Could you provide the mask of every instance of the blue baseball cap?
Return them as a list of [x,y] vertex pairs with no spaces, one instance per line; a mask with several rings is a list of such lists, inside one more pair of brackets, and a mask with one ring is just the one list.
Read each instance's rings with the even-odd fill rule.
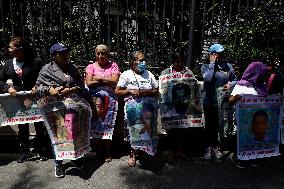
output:
[[215,53],[220,53],[224,51],[225,50],[223,46],[220,44],[213,44],[213,46],[212,44],[208,50],[209,55],[210,54]]
[[60,52],[67,51],[67,49],[63,44],[57,43],[53,45],[52,45],[50,49],[50,54],[52,55],[56,52]]

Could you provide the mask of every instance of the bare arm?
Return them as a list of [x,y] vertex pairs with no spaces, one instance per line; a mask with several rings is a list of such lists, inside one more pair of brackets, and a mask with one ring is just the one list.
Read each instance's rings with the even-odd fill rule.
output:
[[123,87],[117,86],[115,90],[115,94],[118,96],[126,96],[128,95],[139,96],[140,92],[137,90],[130,90],[125,87]]

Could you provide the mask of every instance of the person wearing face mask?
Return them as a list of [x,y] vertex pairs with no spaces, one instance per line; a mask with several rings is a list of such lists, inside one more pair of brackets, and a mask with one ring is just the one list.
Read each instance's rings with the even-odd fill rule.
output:
[[[8,49],[12,59],[7,60],[0,72],[0,90],[5,93],[8,93],[12,96],[16,96],[18,91],[31,91],[34,95],[35,89],[36,79],[42,66],[42,63],[40,59],[35,57],[35,55],[31,49],[31,48],[25,39],[20,37],[15,37],[10,40]],[[29,146],[29,124],[18,125],[19,131],[20,154],[17,160],[18,163],[23,163],[31,156]],[[42,122],[34,123],[36,132],[36,142],[40,158],[40,160],[47,160],[46,146],[44,138],[45,134],[45,129]],[[12,79],[13,84],[12,86],[6,83],[8,79]]]
[[95,139],[95,145],[98,152],[103,152],[102,155],[104,156],[105,162],[111,162],[112,160],[110,149],[111,149],[112,140],[116,117],[117,113],[118,105],[118,100],[116,96],[114,91],[116,85],[118,81],[120,71],[118,66],[116,62],[109,59],[109,48],[103,44],[99,44],[95,49],[95,53],[96,55],[94,63],[88,65],[86,69],[86,83],[89,89],[89,91],[93,99],[98,116],[94,118],[94,129],[90,132]]
[[[146,69],[146,62],[144,58],[144,54],[140,51],[135,51],[131,56],[130,63],[131,69],[128,70],[122,73],[117,84],[115,91],[118,96],[123,96],[125,101],[125,116],[127,127],[130,132],[130,142],[132,150],[128,162],[128,166],[132,167],[136,165],[136,159],[137,153],[146,158],[146,154],[153,156],[155,155],[157,147],[157,113],[158,105],[157,100],[158,88],[158,84],[154,76],[151,72]],[[141,137],[144,139],[136,139],[140,137],[134,137],[135,134],[138,135],[144,134],[150,134],[148,139]],[[143,111],[146,107],[148,107],[149,102],[152,107],[147,111],[151,111],[151,113]],[[152,120],[148,123],[149,124],[145,125],[145,120]],[[131,132],[135,130],[140,130],[140,132],[138,133]]]
[[203,106],[205,115],[205,141],[206,149],[204,159],[210,159],[213,157],[220,159],[222,155],[219,149],[218,133],[219,129],[218,111],[217,94],[216,89],[222,87],[226,90],[232,89],[237,81],[237,77],[233,68],[232,65],[226,62],[224,56],[224,47],[220,44],[214,44],[208,49],[209,57],[209,62],[202,65],[201,69],[202,75],[204,79]]

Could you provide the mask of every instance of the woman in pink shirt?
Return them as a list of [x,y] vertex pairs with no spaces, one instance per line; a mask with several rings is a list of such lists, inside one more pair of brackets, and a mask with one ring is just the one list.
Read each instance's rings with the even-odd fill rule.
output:
[[112,158],[111,159],[110,149],[114,127],[116,118],[118,105],[116,96],[114,92],[119,76],[119,69],[117,63],[109,59],[109,49],[106,45],[100,44],[95,49],[96,58],[94,63],[88,65],[86,69],[86,83],[89,88],[89,91],[95,103],[98,116],[94,118],[95,127],[91,130],[91,134],[96,140],[96,148],[100,151],[104,150],[105,162],[111,162]]

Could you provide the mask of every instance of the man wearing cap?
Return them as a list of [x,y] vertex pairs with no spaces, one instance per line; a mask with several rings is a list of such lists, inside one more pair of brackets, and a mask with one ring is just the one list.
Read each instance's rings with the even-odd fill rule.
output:
[[237,77],[231,64],[227,63],[224,58],[223,54],[225,49],[221,44],[213,44],[208,50],[209,58],[208,56],[209,62],[202,65],[201,69],[202,75],[204,79],[204,86],[203,99],[205,118],[205,136],[206,150],[205,159],[211,159],[213,154],[217,159],[221,158],[221,154],[218,147],[218,138],[219,124],[218,115],[217,94],[216,89],[222,87],[225,89],[232,89],[234,85],[235,85],[237,81]]

